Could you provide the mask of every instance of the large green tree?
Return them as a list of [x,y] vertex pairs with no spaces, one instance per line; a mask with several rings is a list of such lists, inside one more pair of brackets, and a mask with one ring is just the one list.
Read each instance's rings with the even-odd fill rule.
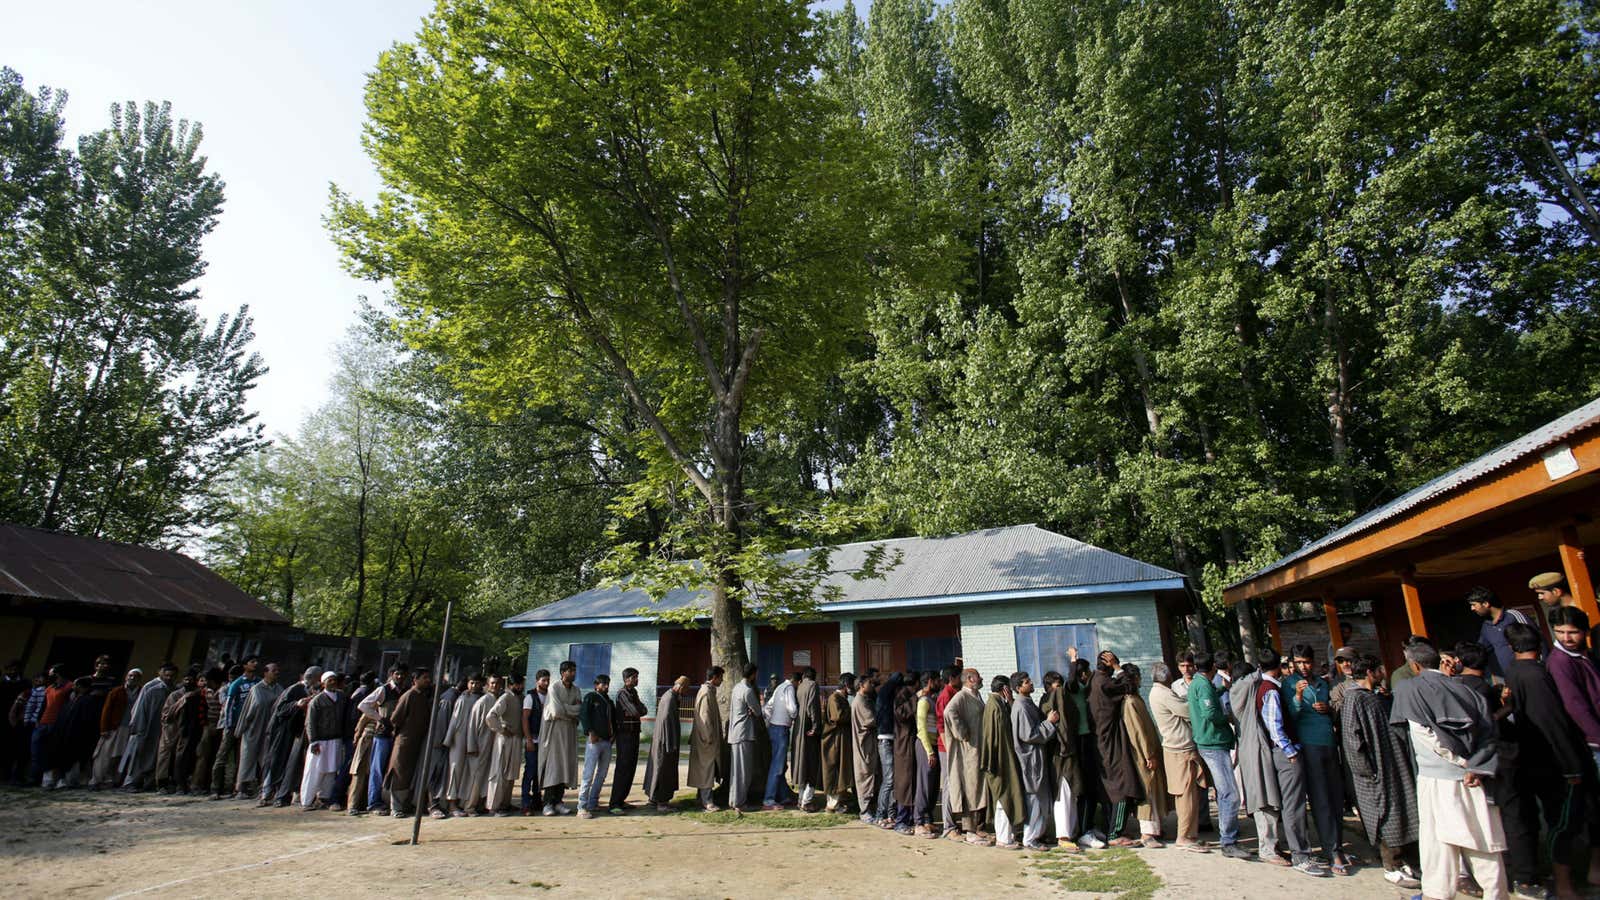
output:
[[[476,402],[502,416],[541,405],[577,410],[629,441],[647,468],[618,509],[625,518],[652,512],[664,522],[653,541],[620,541],[613,562],[656,594],[677,585],[706,588],[709,605],[682,614],[711,616],[714,660],[730,668],[746,662],[743,623],[746,612],[772,618],[806,611],[825,556],[805,572],[781,572],[769,561],[797,516],[775,513],[750,491],[751,445],[789,431],[796,408],[808,409],[862,329],[876,209],[868,141],[817,82],[820,34],[806,3],[795,0],[731,0],[723,3],[623,2],[535,3],[463,0],[441,3],[414,40],[384,53],[369,83],[367,145],[388,188],[372,207],[335,199],[334,223],[352,263],[363,275],[391,279],[408,338],[443,360]],[[615,385],[605,409],[590,409],[596,384]]]
[[195,311],[195,282],[205,270],[200,241],[214,227],[222,205],[222,183],[199,153],[200,128],[174,119],[168,105],[114,107],[111,127],[82,137],[75,152],[62,147],[62,97],[28,92],[15,72],[0,69],[0,474],[0,519],[137,542],[157,541],[210,521],[215,511],[214,485],[231,464],[261,443],[244,399],[264,369],[249,347],[252,331],[245,309],[208,323]]

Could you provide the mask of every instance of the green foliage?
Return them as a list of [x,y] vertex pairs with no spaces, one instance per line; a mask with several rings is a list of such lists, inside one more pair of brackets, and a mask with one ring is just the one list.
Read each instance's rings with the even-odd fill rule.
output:
[[47,91],[30,95],[15,72],[0,69],[0,468],[7,486],[0,494],[0,519],[135,542],[157,542],[209,524],[216,516],[214,485],[233,463],[262,445],[243,400],[264,369],[248,347],[252,334],[246,309],[208,324],[194,310],[194,281],[204,272],[200,241],[214,227],[222,205],[222,183],[199,154],[200,128],[173,118],[169,105],[113,107],[111,128],[82,137],[75,153],[61,146],[63,97]]
[[727,665],[743,664],[742,585],[758,574],[797,614],[815,600],[770,581],[784,575],[746,544],[782,527],[762,514],[770,505],[747,491],[746,453],[782,439],[797,409],[818,409],[830,380],[864,330],[865,286],[880,201],[860,175],[872,161],[862,131],[818,85],[819,35],[805,3],[794,0],[750,0],[713,4],[652,2],[520,3],[466,0],[442,3],[414,40],[384,53],[368,85],[368,147],[389,190],[371,207],[335,195],[332,224],[355,271],[393,281],[402,330],[413,346],[435,355],[472,403],[500,418],[532,405],[583,411],[645,464],[617,515],[631,521],[649,517],[672,537],[641,552],[625,545],[613,568],[652,558],[664,563],[638,573],[709,590],[715,658]]

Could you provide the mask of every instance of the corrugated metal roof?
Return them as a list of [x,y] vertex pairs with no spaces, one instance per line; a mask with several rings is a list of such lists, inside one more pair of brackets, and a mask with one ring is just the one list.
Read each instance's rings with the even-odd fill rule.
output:
[[0,596],[125,608],[161,613],[278,623],[288,620],[203,565],[178,552],[64,534],[0,522]]
[[[1166,587],[1181,586],[1183,576],[1032,525],[1019,525],[942,537],[898,539],[847,544],[836,547],[829,565],[836,573],[825,580],[843,591],[838,604],[878,602],[889,604],[1023,592],[1068,591],[1100,585],[1127,585],[1167,582]],[[629,618],[651,602],[642,591],[603,586],[573,595],[503,621],[507,627],[598,619]],[[890,554],[900,553],[901,562],[880,579],[856,580],[847,573],[860,568],[870,548],[882,544]],[[702,602],[701,595],[679,589],[668,594],[657,608],[670,611]],[[800,549],[785,556],[797,562],[813,551]]]
[[1323,549],[1339,543],[1537,452],[1550,448],[1580,430],[1600,421],[1600,397],[1459,467],[1429,481],[1386,504],[1360,516],[1338,529],[1305,545],[1292,553],[1230,585],[1229,590],[1282,568]]

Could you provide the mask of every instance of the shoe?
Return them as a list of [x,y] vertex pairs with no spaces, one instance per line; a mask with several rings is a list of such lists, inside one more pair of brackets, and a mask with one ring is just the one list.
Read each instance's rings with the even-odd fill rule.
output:
[[992,838],[986,835],[979,833],[973,833],[965,837],[965,842],[971,845],[978,846],[991,846],[995,843]]
[[[449,814],[451,818],[463,818],[468,817],[468,811],[460,809],[454,809]],[[551,815],[552,813],[547,812],[546,815]]]
[[284,808],[290,806],[291,800],[287,798],[283,798],[278,800],[275,804],[277,808]]
[[860,823],[870,825],[875,824],[875,818],[869,813],[864,813],[859,816]]
[[[1412,889],[1420,888],[1420,880],[1408,877],[1401,868],[1384,872],[1384,880],[1397,887]],[[1521,893],[1516,889],[1524,885],[1514,885],[1512,893],[1516,896],[1535,897],[1539,900],[1544,900],[1544,893],[1542,889],[1535,895]]]
[[937,839],[942,836],[940,831],[930,825],[928,829],[924,834],[923,837],[927,839]]
[[235,793],[231,798],[232,800],[239,801],[246,801],[252,798],[250,794],[241,791]]
[[1259,859],[1264,863],[1271,865],[1283,867],[1291,867],[1291,862],[1275,853],[1270,856],[1263,856]]
[[1108,842],[1107,846],[1115,848],[1129,848],[1142,846],[1142,842],[1126,837],[1119,836]]
[[1082,849],[1077,842],[1064,838],[1057,840],[1057,848],[1070,853],[1081,853]]
[[521,809],[520,814],[525,817],[534,815],[534,813],[531,807],[525,807]]
[[918,837],[923,837],[927,836],[929,830],[927,825],[923,824],[914,826],[913,831],[913,836]]
[[956,828],[952,828],[944,833],[943,837],[948,840],[959,843],[964,841],[965,837],[961,831]]
[[669,804],[663,803],[659,803],[654,807],[658,813],[669,813],[673,811],[673,807]]
[[430,812],[430,818],[443,820],[449,818],[449,814],[443,811],[435,809]]
[[577,813],[577,818],[582,819],[591,819],[595,817],[588,809],[580,809]]
[[336,812],[341,812],[345,810],[345,805],[336,803],[331,805],[327,808],[331,811]]
[[352,817],[357,817],[364,816],[368,813],[363,809],[350,809],[347,814]]
[[1196,841],[1178,841],[1173,844],[1174,847],[1188,852],[1204,854],[1210,852],[1210,849],[1204,845]]
[[1336,860],[1330,862],[1328,867],[1333,875],[1342,877],[1349,876],[1353,874],[1351,866],[1347,860]]
[[515,814],[510,810],[502,809],[500,810],[496,810],[492,815],[495,817],[511,817]]
[[610,815],[619,816],[624,816],[628,814],[628,809],[621,807],[611,807],[608,811]]
[[1045,844],[1038,842],[1025,842],[1022,848],[1032,851],[1038,851],[1042,852],[1051,850],[1052,848]]
[[563,803],[558,803],[555,805],[556,815],[569,815],[573,813],[575,808],[569,807]]
[[780,804],[765,804],[761,807],[763,811],[776,812],[780,812],[784,810],[784,806]]
[[1104,836],[1097,831],[1091,830],[1080,837],[1077,843],[1082,847],[1097,850],[1107,848],[1107,843]]
[[1329,872],[1319,863],[1314,860],[1308,858],[1292,865],[1293,869],[1303,874],[1314,877],[1329,877]]
[[212,793],[208,799],[212,801],[220,801],[226,798],[220,793]]
[[720,812],[720,807],[713,803],[707,803],[703,805],[703,811],[710,813]]
[[380,816],[389,816],[392,812],[386,808],[378,808],[374,813],[375,815]]
[[1145,849],[1161,849],[1165,848],[1166,844],[1158,838],[1152,835],[1145,835],[1140,839],[1139,844]]
[[1220,853],[1226,858],[1244,860],[1249,860],[1253,858],[1251,854],[1241,848],[1236,844],[1226,844],[1221,846]]
[[1464,894],[1470,897],[1479,898],[1483,897],[1483,892],[1481,888],[1473,878],[1469,875],[1464,874],[1458,878],[1457,889],[1457,893]]
[[894,831],[899,834],[906,836],[913,836],[915,833],[913,827],[902,824],[894,827]]
[[993,844],[997,849],[1017,851],[1022,849],[1022,844],[1016,841],[998,842],[998,841]]

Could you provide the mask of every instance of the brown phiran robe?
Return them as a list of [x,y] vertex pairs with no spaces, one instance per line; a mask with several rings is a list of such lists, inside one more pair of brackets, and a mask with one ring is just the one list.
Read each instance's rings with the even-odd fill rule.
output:
[[858,693],[851,702],[851,743],[853,775],[858,801],[863,811],[869,810],[876,796],[879,779],[879,762],[876,752],[877,729],[873,698]]
[[1143,799],[1144,787],[1139,771],[1141,765],[1136,761],[1128,738],[1123,709],[1124,700],[1133,689],[1131,680],[1114,678],[1105,670],[1097,670],[1090,682],[1089,706],[1095,730],[1102,782],[1109,802],[1115,804],[1128,800]]
[[952,698],[945,708],[945,726],[949,768],[946,795],[953,816],[972,814],[981,815],[987,810],[989,795],[980,765],[980,745],[983,735],[984,706],[977,694],[963,687]]
[[401,696],[391,717],[394,741],[384,781],[390,786],[399,785],[403,790],[417,784],[417,769],[428,732],[433,692],[431,687],[424,693],[414,686]]
[[849,699],[842,691],[833,691],[824,707],[821,746],[823,791],[828,794],[839,794],[853,791],[855,782],[851,736],[851,709]]
[[983,709],[979,764],[989,793],[996,807],[1004,810],[1013,833],[1009,835],[996,834],[996,838],[1004,842],[1014,842],[1026,819],[1026,810],[1018,761],[1015,752],[1014,735],[1009,704],[996,693],[990,693]]
[[803,678],[796,688],[796,699],[797,711],[792,725],[790,739],[790,775],[794,788],[809,784],[815,787],[823,784],[821,744],[822,720],[817,681],[810,678]]
[[[1158,829],[1172,806],[1163,769],[1164,755],[1158,730],[1141,696],[1137,693],[1130,693],[1123,701],[1124,726],[1128,735],[1144,796],[1137,809],[1140,820],[1156,822]],[[1143,762],[1147,759],[1154,763],[1148,769]]]
[[1045,745],[1047,757],[1053,765],[1055,786],[1065,782],[1070,788],[1073,798],[1083,798],[1084,782],[1083,771],[1077,755],[1077,743],[1078,719],[1076,707],[1068,696],[1064,686],[1058,686],[1054,689],[1047,691],[1039,707],[1041,714],[1045,716],[1055,710],[1059,718],[1055,733]]
[[716,787],[721,757],[721,748],[725,743],[717,687],[709,683],[703,683],[694,701],[694,717],[691,729],[687,784],[698,789],[712,789]]

